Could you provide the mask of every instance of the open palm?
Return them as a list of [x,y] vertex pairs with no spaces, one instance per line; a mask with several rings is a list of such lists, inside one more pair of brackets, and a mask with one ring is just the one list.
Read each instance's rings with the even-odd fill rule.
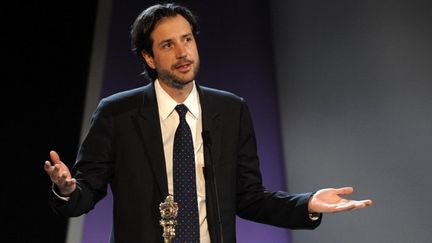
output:
[[353,191],[353,187],[343,187],[341,188],[330,188],[322,189],[316,192],[312,197],[309,202],[308,208],[310,212],[317,213],[332,213],[337,212],[348,211],[354,209],[363,208],[371,205],[373,201],[369,200],[350,200],[340,196],[343,195],[350,195]]

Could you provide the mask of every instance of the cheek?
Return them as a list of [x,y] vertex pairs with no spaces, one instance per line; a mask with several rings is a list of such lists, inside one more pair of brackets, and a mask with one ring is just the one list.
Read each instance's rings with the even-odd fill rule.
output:
[[168,70],[166,69],[171,69],[173,62],[169,57],[165,56],[160,56],[156,59],[154,59],[154,63],[157,69],[163,69]]
[[158,56],[157,61],[158,59],[159,64],[165,65],[171,63],[174,59],[175,61],[175,54],[172,52],[166,52],[164,53],[163,53],[159,55]]
[[198,58],[198,52],[197,48],[190,48],[189,50],[189,54],[196,59]]

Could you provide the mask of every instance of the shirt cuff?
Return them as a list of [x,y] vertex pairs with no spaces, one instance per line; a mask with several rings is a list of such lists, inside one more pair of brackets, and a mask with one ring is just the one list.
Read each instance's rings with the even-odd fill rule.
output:
[[61,196],[56,192],[54,186],[54,182],[52,185],[52,191],[55,196],[59,199],[63,200],[64,201],[69,201],[70,197],[65,197]]
[[309,213],[309,219],[312,221],[316,221],[320,219],[321,215],[320,213]]

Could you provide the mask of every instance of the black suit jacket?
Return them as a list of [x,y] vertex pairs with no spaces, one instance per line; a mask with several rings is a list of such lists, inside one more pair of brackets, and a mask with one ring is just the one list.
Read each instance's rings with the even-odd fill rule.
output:
[[[102,100],[93,116],[90,129],[80,148],[72,173],[78,182],[78,188],[67,203],[51,198],[52,204],[56,211],[66,216],[78,216],[88,212],[106,195],[107,188],[109,184],[113,193],[113,231],[110,239],[118,243],[162,242],[162,228],[159,223],[160,216],[159,205],[164,200],[168,193],[166,169],[156,97],[153,83],[143,87],[119,93]],[[227,92],[198,86],[202,112],[202,121],[203,129],[211,139],[207,144],[204,154],[206,173],[206,198],[208,226],[212,242],[235,242],[235,216],[280,227],[313,229],[319,225],[320,221],[311,221],[308,216],[307,205],[311,193],[297,194],[289,194],[285,192],[270,192],[263,187],[259,166],[254,129],[247,105],[242,98]]]

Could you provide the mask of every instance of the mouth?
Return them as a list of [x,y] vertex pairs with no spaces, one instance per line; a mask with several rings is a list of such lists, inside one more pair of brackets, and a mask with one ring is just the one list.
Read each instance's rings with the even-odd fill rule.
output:
[[187,61],[179,63],[178,63],[174,65],[174,69],[177,70],[182,73],[186,73],[190,71],[192,69],[193,61]]

